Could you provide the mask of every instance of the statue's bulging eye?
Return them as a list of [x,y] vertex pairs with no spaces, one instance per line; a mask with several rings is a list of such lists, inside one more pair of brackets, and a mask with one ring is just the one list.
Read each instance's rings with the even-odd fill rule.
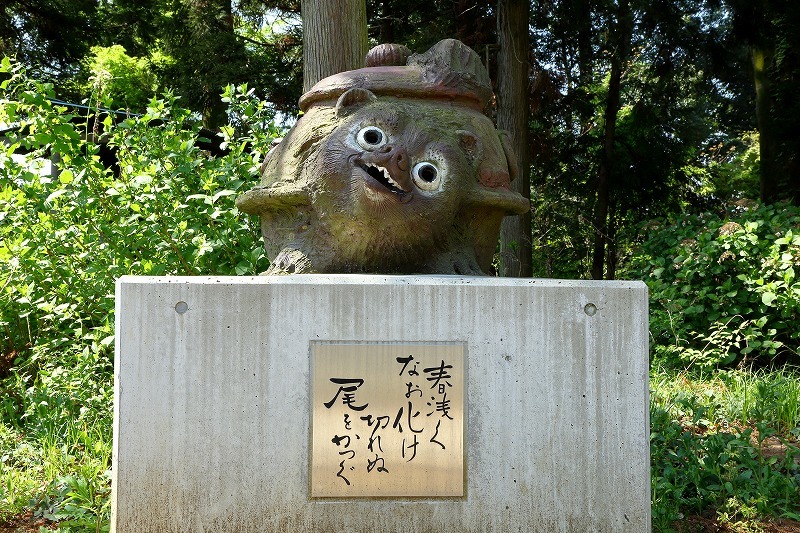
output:
[[427,191],[437,190],[439,187],[441,179],[439,170],[435,165],[429,162],[420,162],[415,165],[412,171],[412,177],[416,185],[421,189]]
[[358,132],[356,140],[361,147],[367,150],[373,150],[382,146],[387,143],[387,136],[380,128],[373,126],[370,126],[363,128]]

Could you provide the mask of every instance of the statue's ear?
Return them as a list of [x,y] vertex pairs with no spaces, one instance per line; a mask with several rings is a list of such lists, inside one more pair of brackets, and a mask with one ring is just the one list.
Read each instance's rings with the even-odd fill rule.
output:
[[352,88],[342,94],[337,101],[335,108],[337,117],[344,116],[356,109],[369,102],[377,100],[377,98],[373,93],[366,89],[360,88]]
[[472,132],[465,130],[459,130],[455,132],[458,136],[460,146],[469,160],[473,164],[478,160],[479,160],[482,154],[482,144],[479,138]]

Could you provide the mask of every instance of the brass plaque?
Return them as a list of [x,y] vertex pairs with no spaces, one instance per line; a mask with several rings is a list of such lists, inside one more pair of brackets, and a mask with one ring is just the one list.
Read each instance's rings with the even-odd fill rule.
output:
[[465,346],[461,344],[324,343],[315,341],[312,345],[312,409],[310,465],[310,496],[318,498],[376,497],[464,497],[465,476],[464,439]]

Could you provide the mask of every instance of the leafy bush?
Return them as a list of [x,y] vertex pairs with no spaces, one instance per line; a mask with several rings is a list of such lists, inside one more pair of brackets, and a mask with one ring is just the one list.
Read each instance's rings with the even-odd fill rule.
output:
[[[257,221],[236,211],[234,197],[253,183],[264,153],[278,132],[271,111],[244,86],[227,88],[224,95],[235,125],[222,128],[226,156],[213,157],[198,147],[199,124],[193,113],[179,107],[171,95],[150,101],[144,116],[116,121],[110,116],[100,116],[96,122],[52,102],[52,86],[28,79],[23,71],[6,58],[0,65],[0,129],[6,130],[4,144],[0,144],[0,461],[0,515],[18,512],[23,499],[41,515],[95,525],[107,511],[107,478],[101,474],[110,467],[115,279],[123,275],[254,275],[268,268]],[[101,147],[94,139],[116,152],[117,168],[101,163]],[[25,481],[12,464],[31,456],[40,469],[26,469]]]
[[645,279],[650,289],[652,350],[654,358],[662,363],[703,367],[797,362],[800,343],[800,284],[795,272],[800,260],[800,207],[779,204],[767,206],[754,206],[725,218],[712,214],[681,215],[671,220],[650,224],[649,235],[626,275]]
[[[126,119],[116,124],[106,115],[102,135],[107,146],[116,150],[118,174],[101,164],[98,145],[87,141],[95,132],[87,131],[87,121],[50,102],[52,87],[25,78],[7,59],[2,71],[12,76],[1,84],[7,95],[0,108],[0,123],[16,126],[7,136],[8,145],[0,154],[0,275],[3,279],[0,324],[10,338],[3,350],[74,345],[76,337],[109,346],[114,281],[123,274],[245,275],[258,273],[268,265],[261,247],[257,221],[239,214],[233,204],[235,196],[256,175],[262,152],[276,133],[269,111],[244,88],[227,88],[226,97],[241,123],[250,129],[246,136],[238,136],[233,127],[222,128],[228,155],[213,158],[197,146],[199,128],[189,111],[177,107],[173,98],[151,101],[144,117]],[[52,156],[60,160],[53,175],[41,171],[43,161]],[[24,159],[11,157],[18,148],[29,152]],[[100,348],[85,342],[92,350]]]
[[108,47],[95,46],[91,48],[91,55],[84,60],[84,68],[91,75],[82,89],[94,93],[97,99],[106,106],[115,109],[129,109],[136,111],[143,109],[154,94],[157,85],[153,67],[147,59],[128,56],[124,47],[119,44]]

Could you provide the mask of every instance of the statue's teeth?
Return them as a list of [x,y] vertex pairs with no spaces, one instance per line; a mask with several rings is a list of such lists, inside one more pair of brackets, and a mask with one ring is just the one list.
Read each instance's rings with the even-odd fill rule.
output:
[[408,192],[396,182],[391,176],[391,174],[387,168],[375,165],[360,165],[363,170],[373,178],[384,185],[387,188],[396,193]]
[[400,188],[398,183],[394,180],[393,179],[387,169],[383,168],[384,167],[379,167],[379,168],[383,173],[388,182],[392,185],[396,187]]

